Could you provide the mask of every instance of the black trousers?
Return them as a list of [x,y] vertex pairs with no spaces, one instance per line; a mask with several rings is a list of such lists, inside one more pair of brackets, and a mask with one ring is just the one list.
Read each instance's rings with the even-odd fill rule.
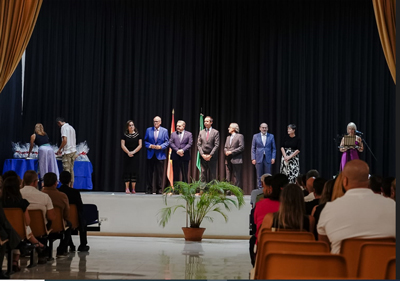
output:
[[215,179],[216,179],[217,169],[217,161],[206,161],[202,158],[200,159],[201,167],[201,181],[207,183]]
[[153,192],[153,177],[154,171],[156,174],[156,193],[158,193],[162,191],[162,184],[164,173],[164,164],[165,160],[158,160],[156,156],[154,154],[151,159],[147,159],[146,164],[147,165],[146,170],[147,170],[146,175],[146,185],[148,194]]
[[[85,246],[87,245],[87,225],[86,221],[83,216],[83,214],[78,214],[79,222],[78,230],[79,232],[80,242],[80,246],[84,247]],[[72,239],[70,239],[69,246],[74,246],[74,244]]]
[[[226,166],[226,177],[227,181],[241,188],[242,188],[242,164],[233,164],[229,161],[227,161]],[[236,180],[234,181],[233,182],[233,177]]]
[[172,161],[173,167],[173,174],[174,182],[180,180],[180,176],[182,173],[182,181],[188,183],[188,169],[189,161],[185,160],[177,159],[179,160],[174,160]]

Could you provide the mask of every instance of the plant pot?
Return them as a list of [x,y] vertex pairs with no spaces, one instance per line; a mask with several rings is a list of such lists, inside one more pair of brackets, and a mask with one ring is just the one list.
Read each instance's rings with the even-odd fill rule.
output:
[[202,239],[203,234],[205,230],[205,228],[198,228],[182,227],[183,233],[184,231],[184,236],[186,241],[201,241]]

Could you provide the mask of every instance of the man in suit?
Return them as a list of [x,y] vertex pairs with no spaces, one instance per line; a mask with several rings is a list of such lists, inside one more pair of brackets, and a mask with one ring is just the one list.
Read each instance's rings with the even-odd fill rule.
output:
[[205,129],[199,132],[197,147],[199,152],[201,156],[200,160],[201,166],[201,182],[209,182],[212,180],[216,179],[217,166],[219,142],[219,133],[216,129],[212,128],[213,119],[208,115],[204,120]]
[[180,119],[176,125],[176,131],[172,133],[169,141],[169,145],[172,150],[171,158],[173,165],[173,175],[174,181],[179,181],[180,173],[182,173],[182,181],[188,183],[188,165],[191,158],[190,155],[190,149],[193,143],[193,138],[191,133],[185,130],[186,123]]
[[226,173],[226,178],[228,182],[233,182],[233,176],[235,179],[235,185],[242,188],[242,153],[244,150],[244,136],[241,134],[239,134],[239,127],[237,123],[231,123],[228,129],[230,136],[227,137],[225,144],[224,151],[226,158],[225,157]]
[[276,153],[276,148],[275,144],[274,135],[267,133],[268,129],[268,125],[265,123],[260,124],[260,133],[254,135],[252,141],[251,157],[252,163],[256,167],[257,175],[257,180],[258,188],[262,188],[260,179],[262,175],[267,173],[271,174],[271,165],[275,163]]
[[144,140],[147,151],[146,171],[146,188],[147,186],[146,194],[152,194],[153,190],[153,176],[154,170],[156,173],[156,194],[160,194],[162,190],[162,184],[164,173],[164,164],[166,157],[166,153],[165,149],[169,146],[169,142],[168,129],[161,127],[161,118],[157,115],[153,120],[154,126],[147,128]]

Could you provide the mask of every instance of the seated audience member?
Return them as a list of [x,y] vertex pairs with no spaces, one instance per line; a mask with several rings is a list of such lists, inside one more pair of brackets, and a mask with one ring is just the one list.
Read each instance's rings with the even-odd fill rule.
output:
[[394,200],[396,201],[396,179],[392,181],[391,190],[391,195],[390,197]]
[[326,204],[326,203],[331,201],[335,182],[335,179],[330,179],[332,180],[328,180],[325,184],[322,192],[321,197],[319,200],[319,205],[315,206],[312,211],[311,215],[314,217],[315,223],[314,234],[317,241],[318,239],[318,235],[316,227],[318,223],[321,211],[322,211]]
[[383,196],[387,197],[391,197],[391,185],[394,179],[396,178],[392,177],[387,177],[383,179],[382,184],[382,192]]
[[[257,188],[253,190],[252,189],[250,200],[251,207],[254,208],[257,202],[264,197],[263,194],[263,188]],[[268,177],[272,176],[271,174],[265,173],[267,174],[263,174],[260,179],[261,183],[262,185],[263,183],[265,178]]]
[[369,179],[369,186],[372,191],[377,194],[382,194],[382,177],[378,175],[371,175]]
[[290,184],[285,186],[281,192],[280,199],[280,204],[279,211],[274,213],[268,213],[265,217],[263,222],[263,226],[276,231],[288,229],[293,230],[305,231],[312,232],[314,227],[314,217],[305,215],[305,206],[303,193],[301,189],[295,184]]
[[319,205],[320,199],[324,188],[325,182],[326,184],[326,179],[320,178],[316,178],[313,183],[313,188],[314,198],[312,201],[306,202],[305,203],[306,213],[307,215],[311,215],[312,211],[315,206]]
[[[78,251],[85,252],[89,251],[90,247],[87,244],[87,238],[86,223],[85,219],[83,215],[83,203],[81,197],[81,195],[79,191],[71,187],[71,175],[68,171],[64,171],[60,173],[60,181],[62,184],[58,190],[66,194],[68,198],[70,204],[75,204],[77,207],[79,223],[79,227],[78,227],[80,239],[80,246],[78,247]],[[75,251],[75,246],[73,243],[72,239],[70,239],[69,247],[70,245],[70,251]]]
[[[70,226],[69,217],[69,203],[67,195],[57,190],[58,181],[57,180],[57,174],[50,172],[44,175],[43,179],[43,183],[44,187],[43,186],[42,192],[48,194],[52,201],[54,206],[60,208],[62,212],[65,225]],[[71,229],[69,226],[63,233],[59,246],[57,249],[57,257],[64,257],[69,255],[67,251],[68,247],[71,237]]]
[[369,168],[366,162],[358,159],[347,162],[342,172],[343,184],[346,193],[342,197],[327,203],[325,207],[321,213],[317,228],[319,236],[319,240],[328,242],[331,246],[331,253],[336,254],[340,253],[341,240],[357,237],[364,238],[396,237],[395,229],[396,223],[395,217],[396,207],[396,203],[392,200],[373,193],[369,186]]
[[314,183],[315,177],[311,177],[307,180],[306,184],[306,188],[308,192],[308,195],[304,197],[304,201],[307,202],[309,202],[315,199],[314,192],[313,193],[314,189],[313,185]]
[[305,182],[306,175],[304,174],[300,174],[296,179],[296,184],[301,187],[302,191],[303,189],[304,196],[307,196],[308,194],[308,192],[306,188],[306,180]]
[[319,172],[317,170],[313,169],[311,170],[310,170],[306,173],[306,177],[305,181],[306,183],[308,179],[312,177],[316,178],[320,177]]
[[[30,220],[29,213],[27,209],[29,202],[25,199],[23,199],[20,190],[20,180],[16,177],[8,177],[3,184],[2,205],[5,208],[20,208],[24,212],[26,232],[28,241],[29,241],[36,247],[38,252],[40,252],[45,249],[44,245],[39,242],[34,236],[30,227]],[[19,260],[20,253],[19,250],[15,250],[13,257],[13,271],[17,272],[20,271]]]
[[329,201],[333,201],[338,198],[343,196],[344,195],[346,191],[343,185],[343,177],[342,173],[339,173],[335,179],[335,183],[333,188],[331,200]]

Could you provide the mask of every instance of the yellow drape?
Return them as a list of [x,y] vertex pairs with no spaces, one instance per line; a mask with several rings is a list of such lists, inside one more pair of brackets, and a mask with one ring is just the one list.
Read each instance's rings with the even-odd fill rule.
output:
[[2,91],[15,70],[27,46],[34,28],[43,0],[0,0],[0,92]]
[[396,0],[372,0],[379,34],[384,54],[390,71],[395,84],[396,84]]

